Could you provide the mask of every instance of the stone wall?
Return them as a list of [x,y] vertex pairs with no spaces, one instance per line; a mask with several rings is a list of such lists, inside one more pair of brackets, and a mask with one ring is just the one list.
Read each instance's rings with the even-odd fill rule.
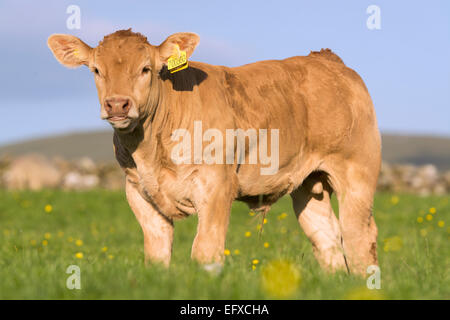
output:
[[31,154],[12,159],[4,157],[0,160],[0,187],[11,190],[22,190],[27,189],[36,190],[48,188],[58,188],[68,190],[87,190],[97,188],[110,189],[114,190],[124,188],[125,181],[123,172],[120,168],[117,163],[96,163],[89,158],[85,157],[75,161],[70,161],[60,158],[47,159],[40,155],[35,154]]
[[[117,163],[96,163],[87,157],[74,161],[68,161],[61,158],[55,158],[49,159],[37,154],[31,154],[12,159],[7,157],[0,157],[0,187],[11,190],[22,190],[26,189],[37,190],[48,188],[59,188],[67,190],[87,190],[95,188],[100,188],[116,190],[124,188],[124,174]],[[416,166],[404,164],[391,164],[383,163],[378,185],[379,191],[403,192],[423,195],[434,194],[450,194],[450,171],[440,172],[432,165]]]

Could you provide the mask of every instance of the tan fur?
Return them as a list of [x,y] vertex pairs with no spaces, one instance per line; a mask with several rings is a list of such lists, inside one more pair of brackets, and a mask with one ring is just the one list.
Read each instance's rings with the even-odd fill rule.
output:
[[[321,265],[330,270],[346,268],[353,272],[363,274],[369,264],[377,264],[376,247],[376,228],[371,209],[381,159],[380,138],[371,98],[361,78],[329,49],[279,61],[263,61],[234,68],[215,66],[191,61],[188,69],[172,74],[166,68],[167,59],[176,44],[190,56],[198,43],[198,36],[190,33],[174,34],[159,46],[151,46],[142,35],[125,30],[106,37],[98,47],[86,51],[85,44],[60,35],[49,37],[49,45],[58,60],[68,66],[86,64],[93,70],[100,70],[96,80],[100,103],[112,95],[129,97],[133,103],[130,118],[123,122],[113,123],[116,157],[127,176],[127,198],[144,231],[146,256],[168,264],[172,239],[172,221],[196,213],[199,217],[198,231],[192,248],[192,257],[202,263],[222,262],[231,203],[235,199],[246,201],[254,210],[266,210],[283,195],[291,194],[298,219],[314,246],[316,255]],[[192,132],[195,120],[202,120],[203,130],[216,127],[225,135],[225,129],[279,129],[279,171],[273,175],[260,175],[260,164],[174,164],[170,158],[171,151],[176,143],[169,138],[175,129],[184,128]],[[332,192],[336,192],[339,203],[339,223],[332,211],[329,200]],[[78,60],[72,53],[75,48],[82,52],[82,59]],[[142,68],[147,64],[152,71],[146,74]]]

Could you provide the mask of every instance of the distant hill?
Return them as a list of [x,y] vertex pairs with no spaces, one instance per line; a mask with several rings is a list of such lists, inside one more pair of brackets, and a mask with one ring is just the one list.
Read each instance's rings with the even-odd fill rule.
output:
[[[35,139],[4,146],[0,146],[0,155],[18,155],[28,153],[40,153],[49,156],[61,156],[68,159],[75,159],[84,156],[88,156],[97,161],[114,161],[112,142],[112,132],[108,131],[98,131],[94,132],[89,132],[73,133],[64,135]],[[383,160],[390,163],[408,163],[418,165],[432,163],[440,170],[450,170],[450,138],[429,136],[407,136],[391,134],[383,134],[382,138],[383,142]]]
[[446,137],[424,136],[409,136],[386,134],[382,134],[382,146],[383,160],[390,163],[408,163],[416,165],[433,164],[440,170],[450,170],[450,138]]
[[67,159],[75,159],[87,156],[97,161],[114,161],[113,148],[113,135],[112,131],[94,131],[92,132],[78,132],[61,135],[38,138],[3,146],[0,146],[0,155],[19,155],[29,153],[39,153],[50,157],[55,156],[61,156]]

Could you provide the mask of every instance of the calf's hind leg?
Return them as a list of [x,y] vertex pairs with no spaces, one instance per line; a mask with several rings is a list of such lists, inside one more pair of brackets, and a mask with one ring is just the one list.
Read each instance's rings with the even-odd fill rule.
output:
[[369,265],[378,265],[377,254],[376,250],[377,244],[377,229],[372,212],[372,207],[374,191],[374,187],[372,187],[366,183],[354,183],[338,196],[340,211],[339,217],[343,238],[343,245],[350,271],[364,276]]
[[341,243],[341,234],[339,224],[331,205],[330,199],[332,192],[330,185],[328,184],[326,174],[321,172],[314,172],[306,179],[302,185],[291,194],[294,210],[300,225],[311,242],[315,256],[321,266],[328,271],[347,270],[346,264]]

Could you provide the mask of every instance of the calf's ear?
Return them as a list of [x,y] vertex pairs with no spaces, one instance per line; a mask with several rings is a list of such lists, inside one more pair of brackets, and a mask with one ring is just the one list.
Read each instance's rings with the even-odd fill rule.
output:
[[67,67],[73,68],[89,64],[89,58],[92,48],[76,37],[71,35],[57,34],[52,34],[48,39],[47,44],[57,60],[62,64]]
[[178,45],[179,49],[186,52],[187,60],[191,56],[194,50],[199,43],[200,39],[198,35],[194,33],[183,32],[173,34],[166,39],[162,44],[158,46],[159,57],[157,57],[158,68],[160,69],[162,66],[167,64],[168,58],[176,52],[176,45]]

